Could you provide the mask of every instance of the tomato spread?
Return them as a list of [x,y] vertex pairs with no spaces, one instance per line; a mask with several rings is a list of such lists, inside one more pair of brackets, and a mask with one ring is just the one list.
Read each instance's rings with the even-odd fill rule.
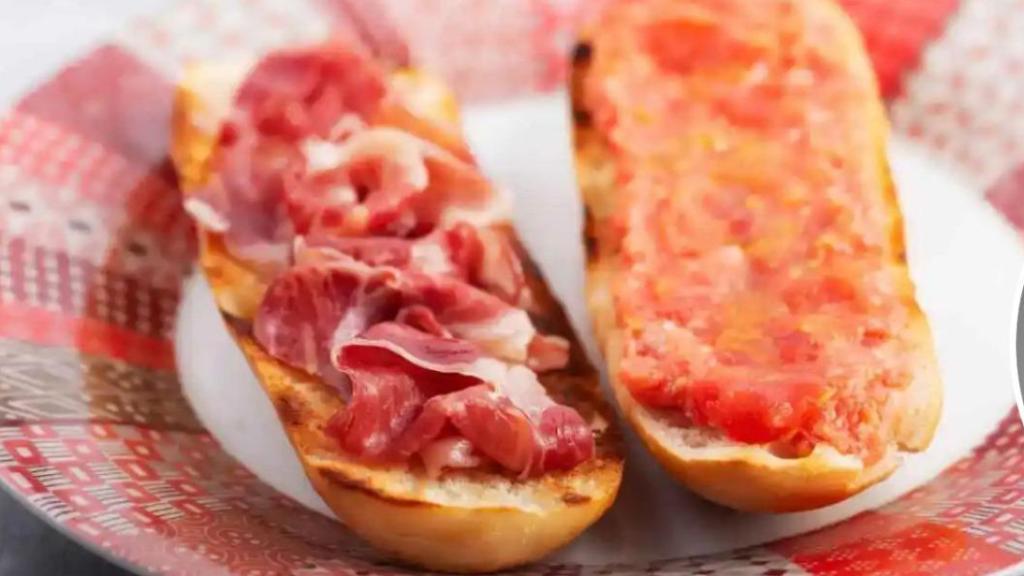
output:
[[801,456],[821,441],[871,462],[888,446],[887,412],[894,409],[891,390],[909,385],[914,361],[909,320],[916,311],[903,253],[901,224],[884,156],[885,122],[872,72],[860,46],[830,3],[789,0],[653,0],[619,3],[594,24],[582,101],[614,157],[616,185],[613,210],[596,216],[601,253],[616,255],[611,291],[624,346],[617,377],[643,405],[664,410],[683,424],[714,428],[736,442],[773,444],[777,453]]

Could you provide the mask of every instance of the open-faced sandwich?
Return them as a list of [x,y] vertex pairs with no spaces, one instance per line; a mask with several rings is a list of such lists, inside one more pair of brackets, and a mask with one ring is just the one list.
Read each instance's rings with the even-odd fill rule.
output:
[[173,128],[173,156],[185,195],[185,206],[198,225],[201,267],[231,332],[272,401],[313,486],[343,523],[374,545],[400,559],[427,568],[462,572],[493,570],[535,560],[570,541],[609,508],[621,482],[622,458],[611,415],[599,394],[597,374],[585,358],[560,307],[520,245],[508,221],[503,198],[482,175],[461,139],[453,97],[441,83],[415,70],[390,69],[349,45],[330,41],[318,46],[272,53],[253,63],[207,63],[189,67],[179,90]]
[[789,511],[820,507],[846,498],[883,479],[898,466],[900,452],[927,448],[941,412],[942,392],[928,323],[917,305],[906,262],[901,216],[886,157],[887,121],[868,57],[854,24],[833,0],[637,0],[615,2],[585,29],[575,53],[572,83],[577,170],[587,215],[588,302],[619,404],[652,453],[682,482],[713,501],[745,510]]

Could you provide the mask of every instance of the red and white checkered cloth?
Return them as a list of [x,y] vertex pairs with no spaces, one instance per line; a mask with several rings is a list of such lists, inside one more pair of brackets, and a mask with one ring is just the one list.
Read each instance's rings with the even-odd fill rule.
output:
[[[179,391],[170,340],[181,280],[191,265],[194,247],[166,151],[173,78],[187,60],[258,51],[339,33],[360,40],[391,61],[414,60],[445,75],[465,99],[499,98],[560,87],[574,27],[597,3],[586,0],[188,0],[169,13],[137,23],[60,71],[0,116],[0,478],[32,506],[66,529],[122,560],[152,572],[240,574],[315,573],[395,574],[400,569],[375,563],[369,551],[337,525],[282,498],[229,458],[200,426]],[[1024,4],[1014,0],[842,0],[861,27],[890,107],[894,128],[960,168],[1016,226],[1024,227]],[[644,573],[789,575],[929,574],[933,576],[987,574],[1024,560],[1024,427],[1010,414],[984,446],[926,486],[895,503],[826,530],[750,550],[713,557],[607,567],[535,565],[526,573]]]

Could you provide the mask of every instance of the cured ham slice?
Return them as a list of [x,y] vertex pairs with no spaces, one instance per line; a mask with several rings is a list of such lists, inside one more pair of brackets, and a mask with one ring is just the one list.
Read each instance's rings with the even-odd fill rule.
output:
[[[509,306],[496,297],[453,278],[410,273],[387,267],[372,267],[345,257],[295,266],[277,278],[269,288],[254,323],[254,337],[272,355],[293,366],[335,379],[339,373],[347,378],[344,389],[352,391],[348,406],[333,419],[330,428],[346,451],[367,459],[392,460],[411,457],[434,441],[449,425],[485,456],[517,474],[529,475],[552,469],[569,468],[592,455],[592,434],[580,416],[550,399],[531,368],[505,362],[519,360],[537,368],[556,369],[565,365],[567,347],[560,338],[537,334],[524,311]],[[529,361],[528,357],[535,348],[549,349],[538,361]]]
[[521,477],[572,467],[594,455],[594,436],[578,413],[553,401],[538,380],[538,372],[561,369],[569,362],[569,345],[562,337],[540,334],[522,305],[530,300],[517,246],[500,221],[502,202],[463,148],[422,139],[449,129],[440,125],[435,132],[413,113],[399,113],[402,99],[389,93],[382,73],[361,54],[330,45],[320,49],[277,53],[260,62],[237,92],[234,110],[221,129],[210,181],[188,199],[187,209],[208,232],[222,235],[228,252],[262,273],[266,291],[252,321],[252,336],[272,357],[323,379],[348,400],[327,427],[345,453],[372,461],[402,462],[416,458],[435,473],[446,467],[495,465]]
[[454,276],[497,296],[509,304],[520,306],[529,300],[522,263],[507,233],[496,229],[480,229],[463,222],[458,222],[449,227],[436,230],[427,236],[415,239],[380,237],[356,237],[317,233],[303,237],[304,247],[330,248],[367,264],[412,269],[422,273]]
[[495,295],[465,281],[464,277],[473,275],[458,263],[461,248],[448,242],[451,236],[447,234],[440,237],[427,238],[414,242],[388,238],[351,238],[341,237],[312,240],[323,245],[312,246],[303,240],[298,247],[297,262],[310,259],[346,261],[358,264],[402,269],[401,276],[406,305],[420,305],[435,315],[434,320],[445,326],[448,332],[472,341],[490,353],[505,360],[528,363],[541,371],[565,366],[568,359],[568,344],[563,338],[538,334],[525,311],[512,305]]
[[344,340],[355,336],[374,323],[387,319],[397,313],[402,298],[395,276],[387,270],[376,271],[336,265],[310,265],[293,268],[278,278],[267,291],[253,326],[254,335],[270,354],[291,365],[315,375],[327,363],[330,343],[336,340]]
[[191,197],[186,207],[201,225],[211,232],[226,234],[231,252],[244,260],[260,262],[269,258],[260,251],[267,245],[281,248],[273,253],[281,264],[295,234],[340,242],[359,237],[406,239],[422,237],[441,227],[474,243],[464,245],[467,271],[484,286],[493,286],[509,299],[520,297],[523,286],[521,265],[505,239],[486,229],[478,230],[457,218],[489,220],[498,200],[473,166],[432,145],[393,128],[358,128],[341,143],[315,139],[300,145],[274,138],[262,138],[240,127],[229,136],[224,136],[217,159],[219,171],[210,183]]
[[304,150],[310,163],[310,171],[289,190],[288,201],[296,229],[302,234],[320,235],[417,237],[428,233],[439,225],[449,225],[461,218],[492,219],[498,198],[474,165],[431,143],[398,129],[389,127],[370,127],[352,134],[341,142],[313,139],[304,143]]
[[339,347],[335,365],[353,380],[353,401],[333,419],[330,428],[351,453],[378,458],[407,458],[430,448],[448,428],[467,440],[474,449],[508,470],[524,476],[555,469],[568,469],[593,456],[593,438],[589,428],[577,412],[552,401],[531,370],[520,366],[510,366],[479,356],[475,349],[456,339],[433,336],[401,324],[383,323]]
[[288,264],[290,246],[294,227],[286,217],[281,200],[287,181],[304,170],[305,158],[289,145],[270,139],[262,139],[251,133],[226,130],[222,137],[223,143],[218,147],[217,164],[219,169],[205,185],[191,193],[184,206],[200,225],[212,232],[223,234],[228,249],[236,256],[262,269],[277,272]]
[[226,121],[219,136],[214,179],[189,197],[186,208],[208,230],[224,234],[229,251],[243,260],[275,273],[286,265],[295,225],[285,212],[286,183],[298,180],[305,171],[305,156],[297,142],[310,137],[327,137],[336,130],[376,109],[385,93],[382,72],[365,56],[339,46],[330,45],[317,50],[299,50],[274,53],[260,62],[237,91],[234,112]]
[[257,313],[254,324],[254,336],[272,355],[289,364],[314,373],[322,362],[313,358],[309,347],[320,349],[319,358],[328,351],[324,347],[337,346],[376,323],[403,317],[411,324],[430,333],[452,335],[471,343],[493,357],[512,362],[529,363],[543,370],[562,368],[568,360],[568,344],[559,337],[538,334],[525,311],[512,307],[495,296],[450,277],[436,276],[384,267],[372,267],[342,256],[320,256],[329,260],[311,261],[288,270],[272,282]]
[[346,46],[329,44],[314,50],[307,49],[276,52],[266,56],[251,72],[236,94],[235,109],[241,116],[240,121],[252,126],[262,134],[294,141],[313,135],[328,137],[338,122],[347,114],[367,116],[376,110],[385,94],[384,74],[369,57]]

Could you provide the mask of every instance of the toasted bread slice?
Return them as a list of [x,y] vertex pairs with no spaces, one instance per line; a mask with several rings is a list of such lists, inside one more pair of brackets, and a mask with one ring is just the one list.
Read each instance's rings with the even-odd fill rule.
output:
[[[587,301],[597,338],[604,353],[616,398],[631,425],[661,464],[682,483],[709,500],[743,511],[786,512],[811,509],[841,501],[888,477],[900,463],[900,451],[921,451],[929,445],[941,415],[942,391],[928,322],[916,304],[903,249],[903,229],[898,205],[885,154],[889,126],[879,97],[862,102],[863,121],[877,148],[866,153],[877,154],[881,177],[868,192],[869,201],[883,205],[893,221],[894,265],[901,267],[906,280],[900,284],[900,297],[909,302],[909,339],[914,343],[916,363],[909,385],[891,393],[902,395],[891,444],[882,457],[868,466],[857,456],[843,454],[831,446],[819,442],[810,453],[797,458],[776,454],[769,445],[745,444],[729,440],[721,432],[708,428],[682,427],[659,412],[641,405],[617,377],[624,352],[624,335],[616,315],[612,287],[620,261],[615,247],[603,241],[602,218],[619,210],[615,151],[604,133],[595,127],[596,110],[589,109],[583,92],[597,55],[594,43],[616,40],[595,38],[595,29],[584,30],[574,56],[571,80],[576,168],[582,197],[587,209],[585,237],[588,258]],[[858,32],[843,10],[831,0],[808,0],[807,6],[832,23],[833,41],[844,56],[851,75],[871,84],[870,89],[877,95],[874,77]]]
[[[623,466],[620,443],[610,410],[599,393],[597,373],[585,358],[564,313],[525,254],[527,281],[536,302],[531,314],[538,329],[565,337],[572,342],[572,358],[567,368],[541,375],[541,381],[555,400],[574,407],[593,425],[597,456],[568,472],[556,472],[523,481],[483,470],[450,471],[435,480],[412,468],[369,466],[346,456],[323,431],[326,421],[344,404],[341,397],[313,376],[282,364],[262,349],[251,336],[244,319],[251,318],[263,295],[258,276],[226,251],[218,235],[200,230],[200,264],[231,332],[269,396],[314,488],[344,524],[376,547],[408,563],[435,570],[458,572],[486,572],[534,561],[569,542],[602,515],[612,503],[619,488]],[[186,72],[178,93],[174,117],[172,154],[185,195],[207,179],[219,115],[230,106],[230,98],[248,66],[195,65]],[[424,96],[411,109],[419,114],[433,114],[436,123],[457,123],[453,97],[435,80],[421,73],[407,70],[393,74],[403,94]]]

